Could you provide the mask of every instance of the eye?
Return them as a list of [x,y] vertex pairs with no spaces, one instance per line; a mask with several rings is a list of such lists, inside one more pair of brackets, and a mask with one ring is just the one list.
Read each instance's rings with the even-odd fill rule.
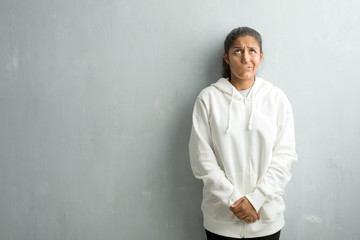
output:
[[239,49],[237,49],[233,52],[236,54],[241,54],[241,50]]
[[252,49],[251,48],[250,53],[256,53],[256,50]]

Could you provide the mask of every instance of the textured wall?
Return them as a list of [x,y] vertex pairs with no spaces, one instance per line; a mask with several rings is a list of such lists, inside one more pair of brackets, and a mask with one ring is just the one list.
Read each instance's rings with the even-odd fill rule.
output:
[[282,233],[282,239],[360,239],[358,223],[360,195],[358,190],[360,162],[360,115],[357,104],[360,99],[360,78],[358,72],[360,62],[359,1],[294,1],[186,0],[178,1],[52,0],[1,0],[0,5],[0,240],[113,239],[142,239],[165,240],[204,239],[200,206],[202,183],[193,178],[189,164],[187,147],[191,124],[191,113],[195,98],[201,89],[219,78],[223,38],[234,27],[247,25],[256,29],[263,35],[265,57],[258,74],[286,91],[293,106],[295,115],[299,161],[293,166],[293,179],[286,189],[287,223]]

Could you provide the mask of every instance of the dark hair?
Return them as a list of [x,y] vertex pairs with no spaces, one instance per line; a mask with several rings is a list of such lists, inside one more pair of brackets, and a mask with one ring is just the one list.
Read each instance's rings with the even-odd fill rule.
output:
[[[234,40],[235,40],[239,37],[247,36],[251,36],[255,38],[259,45],[260,49],[260,54],[262,51],[262,39],[260,34],[255,30],[251,28],[247,27],[239,27],[234,29],[227,35],[227,36],[224,42],[224,51],[228,56],[229,50],[230,48]],[[231,79],[231,74],[229,65],[228,65],[224,59],[223,60],[223,73],[222,71],[223,78],[229,78],[230,81]]]

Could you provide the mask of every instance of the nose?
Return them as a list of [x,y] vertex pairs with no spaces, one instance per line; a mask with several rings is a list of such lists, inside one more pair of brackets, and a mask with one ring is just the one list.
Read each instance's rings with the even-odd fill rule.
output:
[[243,63],[248,63],[250,61],[249,54],[247,51],[244,51],[243,55],[242,53],[242,60],[241,58],[242,62]]

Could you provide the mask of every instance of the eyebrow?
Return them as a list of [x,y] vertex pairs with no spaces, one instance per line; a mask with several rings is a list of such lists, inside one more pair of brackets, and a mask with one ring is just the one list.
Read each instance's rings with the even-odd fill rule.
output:
[[[241,48],[242,50],[243,47],[236,45],[235,45],[230,48]],[[248,48],[258,49],[259,47],[248,46],[250,47]]]

